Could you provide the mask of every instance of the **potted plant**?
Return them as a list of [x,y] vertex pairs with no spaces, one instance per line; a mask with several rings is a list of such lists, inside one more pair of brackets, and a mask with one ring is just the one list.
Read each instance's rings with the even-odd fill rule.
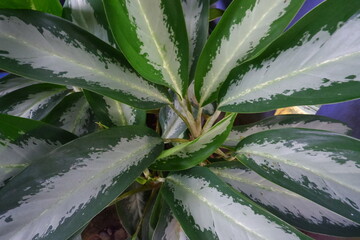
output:
[[[257,113],[288,106],[331,103],[359,98],[360,2],[356,0],[345,1],[327,0],[307,14],[287,31],[287,27],[304,2],[300,0],[275,1],[257,0],[233,0],[213,32],[208,37],[209,1],[203,0],[103,0],[68,0],[63,7],[47,8],[51,1],[25,6],[2,3],[0,11],[0,69],[12,74],[1,80],[0,111],[1,186],[0,193],[0,235],[2,239],[75,239],[89,220],[107,206],[129,200],[125,210],[132,219],[122,219],[133,239],[311,239],[299,230],[338,236],[360,236],[360,177],[360,141],[349,136],[350,128],[336,120],[314,115],[288,115],[271,117],[249,125],[232,127],[238,113]],[[34,10],[56,13],[60,17]],[[32,8],[30,10],[8,8]]]

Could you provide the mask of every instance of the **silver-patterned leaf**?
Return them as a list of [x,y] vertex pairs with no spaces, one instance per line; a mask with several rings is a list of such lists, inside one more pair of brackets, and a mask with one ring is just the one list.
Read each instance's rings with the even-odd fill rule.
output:
[[32,85],[37,83],[39,83],[25,78],[10,74],[10,75],[4,77],[0,79],[0,97],[16,90]]

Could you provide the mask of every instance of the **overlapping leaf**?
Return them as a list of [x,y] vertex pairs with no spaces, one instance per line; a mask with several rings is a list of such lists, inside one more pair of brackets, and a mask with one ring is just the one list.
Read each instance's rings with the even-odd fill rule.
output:
[[0,8],[9,9],[30,9],[44,12],[53,14],[59,16],[63,15],[62,14],[62,7],[60,1],[56,0],[45,0],[47,1],[41,0],[3,0],[5,1],[0,1]]
[[10,240],[25,239],[67,239],[75,233],[88,221],[98,213],[133,182],[136,177],[152,162],[161,151],[163,146],[162,142],[155,132],[145,127],[137,126],[127,126],[114,128],[87,135],[62,146],[56,149],[49,154],[38,160],[14,178],[0,190],[0,234],[2,238]]
[[231,162],[225,162],[209,165],[210,170],[234,188],[244,194],[252,200],[283,220],[301,229],[313,232],[321,233],[329,235],[346,236],[350,236],[355,237],[360,235],[360,225],[325,208],[295,193],[285,189],[267,180],[238,162],[235,161]]
[[336,132],[336,133],[350,135],[352,129],[344,123],[337,120],[322,116],[316,115],[292,114],[287,115],[280,115],[267,118],[255,123],[250,124],[246,125],[236,126],[232,129],[227,139],[223,145],[227,146],[234,147],[239,143],[239,141],[248,136],[255,133],[272,129],[289,128],[305,128],[322,130]]
[[305,16],[278,39],[258,58],[233,70],[228,77],[228,82],[224,84],[219,97],[219,109],[224,111],[241,112],[260,112],[287,106],[321,104],[349,100],[360,97],[359,89],[360,85],[360,69],[358,64],[360,60],[360,15],[360,2],[356,0],[350,0],[345,3],[334,0],[327,0]]
[[275,183],[317,203],[322,206],[350,220],[360,223],[360,197],[359,199],[360,188],[359,184],[360,180],[360,141],[354,138],[329,132],[316,130],[304,129],[276,129],[257,133],[247,137],[238,144],[236,153],[237,158],[247,166],[262,176]]
[[38,83],[38,82],[26,79],[22,77],[16,76],[11,74],[9,75],[4,77],[0,79],[0,97],[4,95],[19,89]]
[[230,71],[235,67],[245,61],[253,58],[258,55],[273,41],[281,35],[294,16],[301,6],[304,0],[277,1],[271,2],[267,0],[235,0],[227,9],[219,23],[210,36],[200,57],[195,76],[195,92],[201,106],[203,106],[214,101],[217,97],[217,93],[221,85],[226,79]]
[[56,17],[28,10],[0,10],[0,39],[1,43],[0,50],[0,65],[2,69],[28,78],[66,85],[71,85],[81,87],[121,101],[125,103],[145,109],[156,108],[169,103],[166,91],[143,79],[137,75],[118,51],[86,31],[67,21]]
[[136,0],[106,0],[104,4],[107,17],[116,42],[133,67],[143,76],[150,81],[170,87],[172,89],[181,96],[185,95],[188,85],[188,73],[189,49],[184,18],[181,9],[180,0],[171,1],[163,0],[146,1]]
[[236,192],[208,169],[200,167],[197,167],[190,170],[170,175],[166,178],[166,182],[161,191],[166,201],[181,224],[187,236],[191,239],[203,240],[220,239],[285,239],[312,239],[301,233],[291,226],[272,215],[252,202],[246,197],[241,194]]

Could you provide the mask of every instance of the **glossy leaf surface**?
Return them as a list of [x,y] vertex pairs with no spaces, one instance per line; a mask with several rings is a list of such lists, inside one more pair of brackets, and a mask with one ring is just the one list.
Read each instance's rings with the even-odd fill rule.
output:
[[275,183],[283,187],[299,194],[338,214],[356,222],[360,224],[360,197],[359,199],[360,188],[359,184],[360,180],[360,141],[357,139],[334,133],[324,131],[305,129],[278,129],[257,133],[250,136],[241,141],[237,147],[236,157],[247,166],[262,176]]
[[67,19],[91,33],[107,43],[115,47],[116,45],[111,32],[109,28],[104,9],[102,1],[94,0],[66,0],[64,6],[63,13],[63,17]]
[[1,43],[0,50],[0,65],[2,69],[28,78],[66,85],[70,85],[88,89],[101,94],[144,109],[156,108],[169,103],[165,90],[161,90],[156,86],[146,81],[137,75],[118,51],[79,27],[65,20],[38,12],[27,10],[0,10],[0,39]]
[[93,132],[97,127],[95,121],[93,112],[92,112],[88,103],[82,92],[75,92],[67,96],[46,116],[43,121],[55,126],[62,128],[68,131],[73,133],[78,136],[81,136]]
[[232,2],[225,12],[219,23],[211,34],[200,57],[195,76],[195,92],[201,106],[203,106],[214,101],[217,97],[217,93],[221,85],[226,79],[229,73],[232,69],[245,61],[253,58],[263,51],[272,42],[281,35],[294,16],[301,6],[304,0],[276,1],[270,2],[267,0],[237,0]]
[[208,22],[209,14],[209,0],[181,0],[182,9],[184,14],[185,21],[188,39],[189,41],[189,58],[190,78],[192,82],[195,71],[196,64],[208,36],[209,26]]
[[360,235],[360,225],[325,208],[297,194],[279,186],[267,180],[238,162],[225,162],[209,165],[209,169],[235,189],[239,191],[275,215],[292,225],[304,230],[331,235],[355,237]]
[[114,126],[137,125],[145,125],[146,115],[146,111],[135,108],[110,98],[88,91],[84,91],[85,96],[97,118],[101,123],[109,127]]
[[344,123],[340,121],[326,117],[315,115],[293,114],[287,115],[281,115],[270,117],[254,123],[246,125],[236,126],[232,129],[227,139],[223,145],[227,146],[234,147],[239,143],[239,141],[252,134],[263,131],[275,129],[288,128],[305,128],[322,130],[334,132],[341,134],[347,135],[351,135],[351,128]]
[[236,116],[236,115],[231,114],[219,122],[215,125],[207,132],[200,136],[196,139],[187,143],[183,143],[176,146],[170,149],[163,151],[154,164],[152,164],[150,168],[158,170],[166,170],[170,171],[187,169],[192,167],[196,165],[205,160],[224,142],[228,135],[232,127],[233,122]]
[[8,115],[0,114],[0,188],[3,185],[5,180],[9,179],[17,174],[27,167],[32,161],[41,157],[56,148],[76,138],[76,136],[66,131],[41,122],[12,116]]
[[151,1],[135,0],[106,0],[104,4],[107,17],[116,42],[124,54],[131,64],[142,76],[151,81],[163,85],[168,86],[181,96],[184,95],[188,85],[188,71],[189,49],[184,18],[181,9],[180,1],[155,0]]
[[19,117],[28,118],[36,120],[40,120],[46,116],[66,95],[69,91],[68,89],[62,86],[44,83],[27,86],[17,90],[0,97],[0,113],[17,116]]
[[202,167],[197,167],[190,170],[170,175],[166,178],[166,182],[162,189],[162,193],[166,201],[181,224],[185,232],[190,239],[206,240],[217,239],[304,239],[311,239],[292,227],[256,205],[246,197],[235,191],[209,170]]
[[0,8],[9,9],[30,9],[44,12],[52,14],[59,16],[61,16],[62,12],[62,7],[59,0],[45,0],[47,1],[41,0],[2,0],[4,1],[0,1]]
[[38,83],[38,82],[26,79],[25,78],[14,75],[9,75],[0,79],[0,97],[6,94],[25,87]]
[[360,60],[360,15],[360,2],[355,0],[344,3],[334,0],[328,0],[321,4],[305,16],[278,39],[258,58],[233,70],[229,76],[227,82],[222,89],[219,98],[219,109],[223,111],[250,113],[266,111],[286,106],[303,105],[311,105],[343,101],[360,97],[359,89],[360,85],[360,69],[358,64]]
[[11,240],[24,239],[66,239],[70,237],[88,221],[105,207],[134,181],[137,176],[152,162],[161,151],[163,146],[162,142],[155,132],[145,127],[138,126],[134,127],[128,126],[110,129],[87,135],[62,146],[53,151],[27,168],[4,187],[0,191],[0,234],[2,238]]

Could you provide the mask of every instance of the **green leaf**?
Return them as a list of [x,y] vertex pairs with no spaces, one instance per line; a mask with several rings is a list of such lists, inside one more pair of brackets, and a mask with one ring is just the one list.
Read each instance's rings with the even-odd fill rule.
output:
[[8,0],[4,0],[0,1],[0,10],[1,8],[10,9],[30,9],[44,12],[53,14],[54,15],[61,16],[62,14],[62,7],[59,0]]
[[132,66],[145,78],[151,81],[168,87],[172,89],[181,96],[185,95],[186,90],[188,86],[188,72],[189,50],[188,41],[184,19],[181,9],[180,0],[171,1],[163,0],[148,1],[112,0],[103,1],[105,7],[105,11],[116,42]]
[[[121,221],[122,225],[128,234],[131,235],[135,234],[137,227],[140,222],[141,218],[143,217],[143,213],[146,199],[145,196],[146,196],[144,192],[138,192],[116,203],[116,209],[119,217]],[[135,183],[133,183],[126,191],[130,191],[140,187],[142,185]]]
[[269,117],[255,123],[244,125],[239,126],[235,126],[231,131],[227,139],[223,145],[231,147],[235,147],[239,142],[239,141],[252,134],[259,132],[273,129],[290,128],[305,128],[322,130],[334,132],[341,134],[351,135],[351,128],[344,123],[337,120],[322,116],[316,115],[292,114],[287,115],[281,115]]
[[184,14],[185,21],[187,33],[189,44],[189,57],[190,77],[190,81],[192,81],[194,76],[197,61],[204,46],[208,36],[209,26],[208,22],[209,10],[209,0],[181,0],[182,9]]
[[33,160],[43,156],[52,150],[76,138],[76,136],[68,132],[44,123],[28,119],[21,118],[8,115],[0,114],[0,188],[3,185],[5,180],[9,179],[17,174],[27,167]]
[[222,111],[239,112],[245,113],[266,111],[277,108],[296,105],[311,105],[344,101],[360,97],[359,86],[360,69],[359,64],[360,58],[360,26],[360,2],[356,0],[350,0],[345,3],[334,0],[327,0],[306,15],[278,39],[260,56],[254,60],[235,69],[231,72],[219,95],[220,102],[219,107]]
[[46,116],[66,95],[69,91],[67,88],[52,84],[43,83],[27,86],[17,90],[0,97],[0,113],[17,116],[19,117],[28,118],[36,120],[40,120]]
[[209,17],[209,21],[212,21],[216,19],[221,17],[223,15],[224,11],[224,10],[216,8],[210,8]]
[[0,39],[1,43],[0,50],[0,68],[28,78],[65,85],[69,84],[75,86],[87,89],[137,107],[146,109],[157,108],[169,103],[166,91],[146,81],[137,75],[118,51],[79,27],[63,19],[41,13],[28,10],[0,10]]
[[186,235],[180,224],[174,216],[170,208],[166,202],[163,202],[161,210],[159,217],[159,220],[154,231],[153,235],[152,240],[187,240],[189,239]]
[[96,130],[96,125],[93,112],[92,112],[88,103],[82,92],[76,92],[70,94],[63,99],[43,120],[43,121],[55,126],[62,128],[79,136],[85,135]]
[[232,127],[233,122],[235,119],[236,115],[230,114],[215,125],[207,132],[203,134],[196,139],[192,141],[185,143],[177,145],[170,149],[163,151],[161,155],[157,159],[155,163],[150,166],[151,169],[173,171],[187,169],[192,167],[196,165],[205,160],[212,154],[213,154],[216,149],[220,147],[227,137]]
[[224,162],[208,165],[210,170],[235,189],[244,194],[252,200],[288,223],[299,228],[307,231],[340,236],[356,237],[360,235],[360,225],[325,208],[295,193],[285,189],[263,178],[253,171],[247,168],[238,162],[234,161],[232,162]]
[[359,184],[360,180],[360,141],[356,139],[334,133],[324,131],[305,129],[279,129],[261,132],[251,135],[240,142],[237,148],[236,157],[247,166],[262,176],[273,182],[302,196],[344,217],[354,221],[360,224],[360,197],[359,199],[360,188]]
[[145,125],[146,117],[146,112],[142,110],[134,108],[130,106],[110,98],[88,91],[84,91],[85,96],[96,116],[99,121],[103,124],[109,127],[114,126],[137,125]]
[[211,34],[201,54],[195,76],[195,92],[201,106],[203,106],[216,100],[218,91],[221,85],[226,79],[230,71],[235,67],[242,63],[255,57],[265,50],[268,45],[281,35],[301,6],[304,0],[277,1],[271,4],[268,0],[234,0],[225,12],[219,23]]
[[111,32],[109,28],[104,9],[102,1],[94,0],[66,0],[64,4],[63,15],[64,18],[69,20],[75,24],[81,27],[114,47],[116,47],[116,45]]
[[19,89],[38,83],[39,82],[37,82],[30,80],[14,75],[10,74],[10,75],[4,77],[0,79],[0,97],[4,95]]
[[11,240],[20,239],[68,239],[88,221],[104,208],[116,197],[132,183],[135,179],[156,157],[161,152],[163,145],[161,140],[154,131],[145,127],[137,126],[127,126],[114,128],[87,135],[62,146],[56,149],[27,168],[20,174],[15,177],[0,190],[0,234],[2,238]]
[[166,201],[181,224],[185,232],[190,239],[204,240],[221,239],[290,239],[311,239],[294,228],[256,205],[246,197],[235,191],[206,168],[200,167],[195,167],[190,170],[174,174],[167,177],[164,185],[161,191]]

